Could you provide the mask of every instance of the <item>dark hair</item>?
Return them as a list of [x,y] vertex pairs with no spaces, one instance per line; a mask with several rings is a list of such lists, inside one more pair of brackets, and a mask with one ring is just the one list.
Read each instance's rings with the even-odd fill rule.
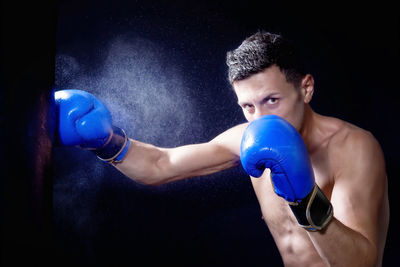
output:
[[302,63],[300,57],[291,43],[280,35],[262,31],[260,31],[245,39],[239,47],[232,51],[227,52],[226,63],[228,66],[228,78],[231,85],[234,81],[246,79],[252,75],[260,72],[273,65],[277,65],[284,74],[288,82],[292,83],[296,86],[299,86],[302,79],[306,74]]

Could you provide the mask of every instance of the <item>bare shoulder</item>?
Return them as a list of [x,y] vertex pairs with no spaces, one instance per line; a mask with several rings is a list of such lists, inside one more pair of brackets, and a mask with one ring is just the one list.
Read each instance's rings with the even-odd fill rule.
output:
[[240,155],[240,145],[243,133],[246,128],[248,124],[249,123],[242,123],[231,128],[220,134],[212,140],[209,142],[222,146],[230,151],[236,155]]
[[337,131],[331,136],[329,144],[329,148],[335,152],[340,153],[345,153],[349,156],[356,154],[363,154],[368,152],[373,153],[381,152],[381,148],[377,140],[371,132],[361,128],[355,125],[335,118],[337,125]]
[[361,128],[353,124],[337,119],[333,119],[336,124],[336,130],[329,140],[328,149],[331,156],[331,162],[335,170],[341,171],[351,169],[358,169],[360,173],[364,171],[369,173],[385,172],[384,154],[378,141],[371,132]]

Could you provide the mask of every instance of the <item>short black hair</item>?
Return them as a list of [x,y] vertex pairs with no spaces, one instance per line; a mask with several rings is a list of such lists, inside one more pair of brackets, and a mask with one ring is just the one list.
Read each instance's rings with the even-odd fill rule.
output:
[[227,52],[226,63],[228,66],[228,78],[231,85],[235,81],[242,80],[262,71],[273,65],[278,66],[285,76],[287,81],[293,83],[296,87],[299,86],[302,79],[306,74],[302,61],[298,53],[292,43],[281,35],[263,31],[259,31],[244,40],[239,47],[234,50]]

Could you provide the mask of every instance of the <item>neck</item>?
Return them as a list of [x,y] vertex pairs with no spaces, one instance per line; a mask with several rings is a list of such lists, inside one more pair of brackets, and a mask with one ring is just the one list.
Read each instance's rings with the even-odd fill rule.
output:
[[299,131],[308,149],[310,147],[313,139],[313,135],[315,127],[316,121],[316,114],[311,108],[308,104],[307,106],[306,104],[303,117],[303,123]]

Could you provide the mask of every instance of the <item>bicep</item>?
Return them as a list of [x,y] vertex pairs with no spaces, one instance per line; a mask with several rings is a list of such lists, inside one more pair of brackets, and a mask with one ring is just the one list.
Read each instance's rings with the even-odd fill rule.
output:
[[384,160],[382,152],[377,142],[366,136],[364,141],[356,140],[354,145],[349,146],[349,151],[342,153],[342,163],[335,178],[335,182],[332,193],[331,201],[334,208],[334,216],[345,225],[365,236],[370,241],[377,245],[379,238],[379,234],[385,230],[386,224],[382,222],[382,215],[387,213],[386,201],[387,195],[387,185]]
[[238,157],[225,147],[215,143],[209,142],[207,143],[189,145],[171,149],[165,149],[165,153],[169,156],[163,158],[163,160],[159,162],[160,165],[165,167],[159,169],[167,169],[170,174],[170,178],[167,180],[177,180],[189,177],[206,175],[226,169],[238,165]]
[[175,180],[181,178],[205,175],[217,172],[238,165],[240,160],[240,146],[241,138],[246,124],[241,124],[230,129],[224,132],[209,142],[206,143],[189,145],[165,150],[168,156],[165,157],[166,163],[175,175],[173,179]]

